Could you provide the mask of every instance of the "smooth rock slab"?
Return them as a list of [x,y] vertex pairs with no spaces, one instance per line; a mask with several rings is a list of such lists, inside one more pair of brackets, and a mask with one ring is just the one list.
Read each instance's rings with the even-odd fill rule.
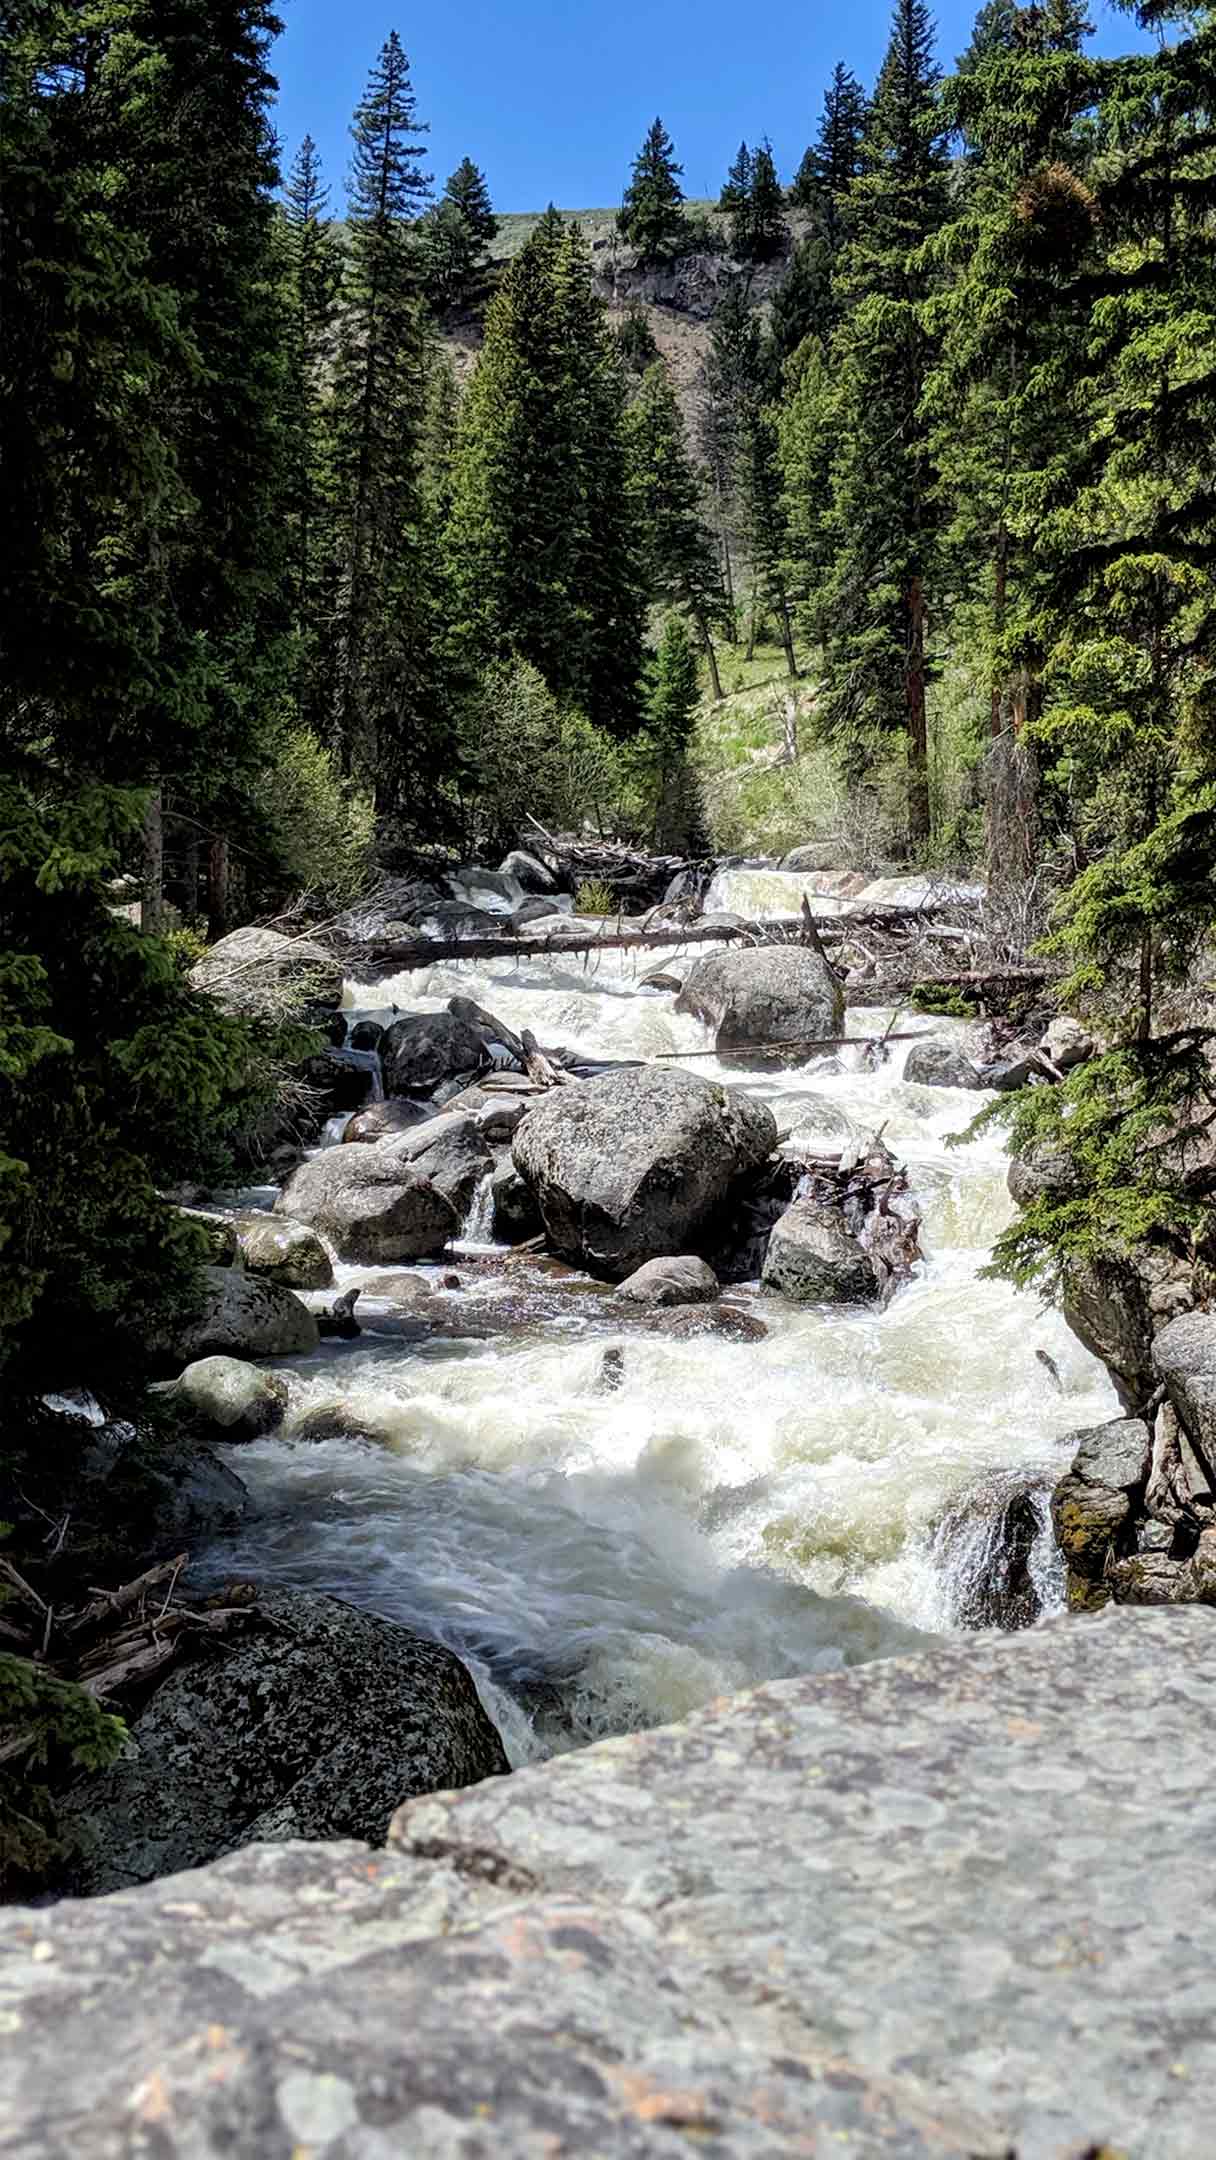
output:
[[720,1285],[712,1268],[698,1256],[681,1255],[656,1258],[645,1263],[618,1286],[616,1295],[642,1305],[661,1307],[672,1307],[701,1304],[716,1301],[720,1294]]
[[675,1727],[615,1740],[461,1793],[429,1795],[399,1812],[385,1854],[354,1844],[256,1846],[204,1870],[106,1901],[0,1915],[0,2110],[9,2152],[97,2160],[146,2151],[163,2160],[288,2160],[303,2144],[317,2160],[595,2155],[762,2160],[1077,2160],[1092,2147],[1139,2160],[1195,2160],[1207,2150],[1216,2050],[1216,1967],[1197,1885],[1216,1827],[1207,1738],[1215,1690],[1216,1615],[1123,1610],[753,1691]]

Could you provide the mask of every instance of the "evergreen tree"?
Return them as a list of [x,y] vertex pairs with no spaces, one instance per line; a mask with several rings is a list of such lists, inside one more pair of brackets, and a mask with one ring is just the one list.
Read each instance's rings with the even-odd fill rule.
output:
[[789,267],[773,295],[769,313],[768,338],[773,370],[776,378],[807,337],[829,338],[836,324],[839,312],[833,294],[831,257],[823,239],[815,234],[797,242]]
[[679,182],[683,169],[675,160],[674,146],[660,118],[655,119],[634,162],[617,222],[619,233],[646,264],[661,264],[679,254],[687,239],[683,210],[684,194]]
[[821,716],[850,770],[861,770],[883,735],[903,734],[908,748],[908,834],[914,846],[924,845],[930,830],[927,727],[928,615],[938,558],[940,514],[922,397],[933,353],[921,314],[932,285],[919,253],[947,215],[946,150],[932,53],[933,31],[924,0],[896,0],[891,39],[867,123],[861,175],[853,182],[839,281],[848,311],[832,358],[840,373],[840,437],[833,471],[834,558],[825,614],[828,631]]
[[825,94],[818,136],[802,159],[789,194],[790,205],[812,213],[816,233],[822,235],[832,255],[838,249],[843,231],[845,205],[852,185],[862,168],[862,145],[868,106],[863,88],[845,65],[838,61]]
[[515,657],[532,663],[556,695],[579,704],[594,723],[621,735],[637,727],[643,603],[639,586],[632,513],[625,488],[624,383],[602,306],[594,299],[586,242],[550,208],[506,273],[487,313],[484,345],[461,409],[447,540],[455,648],[472,667]]
[[344,769],[370,781],[380,806],[396,805],[418,831],[440,820],[448,726],[445,679],[437,656],[438,606],[433,540],[426,521],[420,454],[430,360],[415,220],[429,193],[408,61],[395,31],[383,46],[352,128],[354,151],[349,187],[347,281],[334,389],[334,514],[331,580],[332,731]]
[[662,850],[696,855],[706,850],[704,814],[691,757],[699,693],[696,654],[683,619],[673,613],[666,618],[658,647],[648,666],[646,676],[645,774],[652,844]]
[[484,252],[497,236],[500,224],[494,213],[486,177],[470,158],[465,157],[445,183],[443,200],[454,205],[477,244],[479,252]]
[[720,700],[722,691],[713,641],[714,630],[727,630],[730,619],[713,543],[701,517],[701,486],[687,449],[679,407],[666,365],[660,360],[648,370],[628,418],[632,495],[637,507],[647,590],[660,605],[680,607],[692,622],[705,657],[714,697]]
[[834,556],[832,521],[832,465],[839,438],[837,408],[838,386],[827,349],[821,340],[810,336],[787,362],[784,373],[784,393],[776,418],[786,534],[785,584],[805,639],[812,646],[825,645],[828,632],[826,597]]
[[329,497],[327,482],[328,405],[342,272],[341,250],[328,217],[328,198],[314,141],[305,135],[284,191],[284,289],[287,351],[285,429],[290,448],[290,474],[286,504],[289,524],[293,614],[297,651],[297,718],[319,728],[324,726],[324,694],[318,678],[318,644]]
[[788,674],[793,679],[798,676],[786,568],[789,544],[775,408],[756,403],[747,414],[744,433],[741,490],[745,511],[745,532],[751,567],[754,601],[771,613],[776,623]]
[[718,210],[729,214],[730,250],[739,261],[751,260],[754,157],[744,140],[730,168],[718,200]]
[[632,374],[640,378],[659,356],[659,350],[647,316],[639,304],[631,303],[615,331],[622,362]]
[[1014,52],[1018,43],[1017,28],[1020,11],[1016,0],[983,0],[974,22],[971,39],[965,51],[957,58],[956,72],[959,77],[964,77],[987,65],[992,58]]
[[752,160],[747,259],[760,264],[770,261],[782,248],[785,238],[784,198],[770,144],[765,138]]

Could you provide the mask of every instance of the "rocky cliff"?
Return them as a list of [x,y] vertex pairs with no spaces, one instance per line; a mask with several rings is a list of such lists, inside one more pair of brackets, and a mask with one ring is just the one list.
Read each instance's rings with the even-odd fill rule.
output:
[[390,2154],[842,2155],[854,2160],[1190,2160],[1207,2149],[1208,2094],[1216,2067],[1216,1974],[1198,1899],[1215,1813],[1207,1751],[1216,1624],[1210,1614],[1114,1611],[1008,1638],[969,1639],[925,1656],[762,1688],[669,1729],[624,1738],[461,1793],[424,1797],[399,1811],[386,1853],[358,1844],[257,1844],[208,1868],[105,1899],[0,1919],[0,2151],[13,2154],[227,2156],[227,2160],[387,2160]]

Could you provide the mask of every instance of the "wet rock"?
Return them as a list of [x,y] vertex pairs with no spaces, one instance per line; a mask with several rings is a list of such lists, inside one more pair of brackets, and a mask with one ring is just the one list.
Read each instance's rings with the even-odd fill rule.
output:
[[1069,1606],[1076,1610],[1098,1610],[1110,1596],[1109,1565],[1134,1543],[1136,1522],[1152,1464],[1152,1433],[1142,1419],[1124,1418],[1071,1435],[1076,1444],[1070,1469],[1053,1490],[1051,1509],[1055,1537],[1066,1564]]
[[235,1226],[241,1260],[249,1273],[298,1291],[326,1288],[333,1280],[332,1264],[313,1228],[275,1216],[248,1212],[237,1217]]
[[168,1393],[172,1403],[195,1428],[231,1442],[254,1439],[282,1424],[287,1402],[287,1386],[278,1375],[265,1372],[241,1360],[219,1355],[201,1359],[188,1366]]
[[398,1143],[391,1140],[373,1145],[329,1148],[300,1166],[279,1196],[279,1209],[322,1230],[343,1259],[370,1264],[438,1255],[459,1229],[459,1218],[451,1203],[414,1164],[397,1154]]
[[1142,1550],[1112,1562],[1108,1571],[1108,1587],[1113,1598],[1122,1605],[1153,1605],[1216,1604],[1216,1533],[1209,1529],[1200,1535],[1192,1556],[1179,1558],[1159,1549]]
[[207,1242],[207,1257],[209,1264],[219,1267],[229,1267],[237,1264],[239,1257],[236,1227],[231,1217],[196,1207],[182,1207],[179,1211],[198,1226],[205,1234]]
[[801,1064],[809,1054],[807,1044],[836,1037],[843,1033],[844,999],[842,986],[816,952],[798,945],[726,950],[697,960],[687,972],[675,1009],[691,1014],[716,1031],[715,1046],[718,1056],[763,1065]]
[[125,1420],[90,1421],[66,1416],[39,1430],[29,1452],[0,1461],[0,1512],[35,1537],[46,1535],[48,1523],[68,1519],[69,1561],[76,1582],[114,1585],[130,1579],[150,1564],[231,1532],[248,1512],[248,1494],[242,1481],[199,1437],[177,1420],[139,1426]]
[[769,1329],[757,1315],[723,1301],[676,1309],[656,1309],[645,1314],[645,1324],[652,1331],[677,1340],[685,1340],[712,1335],[728,1340],[752,1342],[766,1339]]
[[309,939],[288,937],[267,928],[247,926],[230,933],[209,948],[190,971],[192,986],[208,993],[229,1010],[261,1012],[268,1008],[302,1011],[338,1007],[344,988],[343,967],[333,954]]
[[479,1183],[493,1168],[493,1157],[474,1119],[450,1108],[414,1130],[382,1142],[383,1156],[411,1166],[431,1183],[450,1204],[459,1219],[464,1217]]
[[510,1140],[530,1105],[534,1096],[517,1095],[498,1089],[486,1089],[475,1084],[463,1089],[444,1106],[450,1112],[460,1111],[472,1117],[484,1139],[492,1144]]
[[432,1104],[407,1097],[394,1096],[356,1112],[347,1125],[342,1137],[342,1144],[374,1144],[389,1137],[412,1130],[435,1115]]
[[903,1077],[907,1082],[947,1088],[974,1089],[982,1085],[978,1069],[957,1045],[948,1041],[930,1038],[913,1044],[906,1060]]
[[536,896],[523,900],[509,918],[509,926],[512,931],[517,933],[536,922],[552,920],[554,913],[554,901]]
[[500,1244],[517,1245],[540,1234],[543,1227],[539,1210],[531,1187],[516,1169],[512,1160],[508,1157],[495,1169],[491,1183],[491,1195],[493,1236]]
[[933,1537],[933,1557],[943,1577],[952,1625],[963,1628],[1016,1630],[1031,1626],[1044,1613],[1044,1590],[1049,1587],[1057,1600],[1063,1588],[1063,1572],[1053,1540],[1049,1488],[1039,1480],[1015,1475],[994,1477],[953,1504],[943,1517]]
[[378,1051],[386,1030],[386,1024],[370,1019],[361,1019],[349,1031],[349,1047],[357,1050],[370,1051]]
[[762,1272],[763,1286],[797,1302],[857,1303],[870,1301],[878,1295],[878,1279],[871,1260],[855,1237],[847,1230],[838,1209],[804,1200],[794,1202],[773,1226]]
[[318,1334],[313,1315],[289,1289],[238,1270],[210,1267],[204,1270],[202,1298],[194,1316],[151,1346],[162,1364],[182,1366],[213,1355],[252,1358],[292,1356],[317,1348]]
[[1185,1430],[1210,1462],[1216,1462],[1216,1314],[1190,1311],[1173,1320],[1156,1335],[1152,1345],[1152,1361]]
[[1091,1032],[1080,1022],[1068,1015],[1058,1015],[1051,1020],[1040,1041],[1038,1048],[1058,1071],[1067,1071],[1093,1057],[1097,1049],[1097,1044]]
[[624,1379],[624,1352],[622,1346],[609,1346],[603,1351],[596,1380],[596,1392],[611,1393],[619,1391]]
[[368,1053],[331,1048],[305,1061],[300,1068],[300,1078],[319,1098],[319,1114],[321,1118],[355,1112],[367,1103],[373,1086],[373,1076]]
[[535,1196],[549,1241],[559,1254],[619,1281],[649,1259],[687,1248],[724,1197],[733,1179],[762,1162],[776,1143],[776,1125],[768,1109],[736,1091],[692,1075],[652,1066],[613,1071],[585,1082],[554,1089],[531,1108],[513,1138],[513,1161]]
[[1046,1078],[1036,1047],[1028,1045],[1010,1047],[998,1057],[980,1068],[980,1084],[986,1088],[1006,1092],[1015,1090],[1029,1083],[1031,1078]]
[[702,1259],[689,1255],[657,1258],[647,1262],[619,1284],[616,1295],[643,1305],[674,1307],[715,1301],[719,1297],[720,1286],[712,1268]]
[[[428,1094],[439,1084],[462,1075],[474,1075],[486,1062],[481,1039],[468,1024],[447,1012],[406,1015],[394,1022],[386,1033],[380,1048],[386,1092],[390,1095]],[[493,928],[498,928],[493,918],[487,918]]]
[[175,1668],[134,1723],[124,1753],[110,1769],[75,1787],[60,1816],[81,1849],[70,1871],[75,1892],[92,1896],[206,1862],[243,1844],[268,1838],[360,1838],[380,1844],[402,1796],[467,1785],[508,1770],[503,1748],[464,1665],[447,1649],[330,1598],[310,1593],[275,1591],[260,1594],[247,1630],[203,1662]]
[[520,848],[509,852],[499,867],[501,876],[515,881],[525,893],[542,895],[556,893],[559,883],[553,872],[533,855]]
[[1064,1318],[1083,1345],[1105,1364],[1125,1408],[1132,1411],[1140,1409],[1155,1390],[1154,1341],[1162,1327],[1194,1304],[1195,1282],[1191,1265],[1165,1245],[1145,1245],[1128,1254],[1098,1259],[1068,1258],[1062,1267],[1060,1302]]

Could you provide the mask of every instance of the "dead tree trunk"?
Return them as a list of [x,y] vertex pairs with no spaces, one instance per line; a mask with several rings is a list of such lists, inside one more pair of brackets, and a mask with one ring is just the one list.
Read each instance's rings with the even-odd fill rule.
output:
[[144,820],[140,915],[140,928],[146,932],[158,932],[163,922],[163,889],[164,853],[162,793],[159,784],[151,790]]
[[923,582],[917,573],[911,579],[907,595],[908,639],[905,686],[908,739],[908,811],[909,837],[914,847],[929,841],[931,830],[928,772],[928,740],[925,661],[925,630]]
[[211,841],[208,858],[208,894],[207,898],[208,938],[213,943],[223,936],[227,930],[229,879],[229,850],[226,838],[216,836]]

